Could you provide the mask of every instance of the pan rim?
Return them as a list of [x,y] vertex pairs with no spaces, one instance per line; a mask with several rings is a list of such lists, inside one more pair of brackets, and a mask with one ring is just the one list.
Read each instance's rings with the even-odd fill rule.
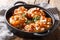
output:
[[[8,25],[13,28],[17,30],[18,31],[19,31],[27,33],[41,33],[39,32],[26,32],[18,29],[12,26],[8,21],[6,17],[7,12],[11,9],[17,6],[14,6],[10,8],[5,12],[5,19]],[[46,11],[47,14],[50,15],[50,16],[53,20],[53,24],[55,24],[55,18],[50,14],[49,14],[47,10],[39,6],[33,5],[16,5],[19,6],[35,6],[41,8]],[[48,30],[49,30],[49,29],[48,28]]]

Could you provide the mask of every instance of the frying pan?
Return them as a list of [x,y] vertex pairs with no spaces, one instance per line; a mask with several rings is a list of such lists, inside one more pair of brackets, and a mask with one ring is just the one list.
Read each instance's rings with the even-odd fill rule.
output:
[[[8,29],[16,35],[20,37],[30,38],[35,37],[43,37],[48,35],[54,31],[57,27],[59,24],[59,23],[55,18],[53,15],[54,14],[52,14],[45,9],[39,6],[35,5],[27,4],[24,2],[18,1],[20,2],[16,2],[13,7],[10,8],[10,9],[6,11],[5,16],[6,22],[8,26]],[[37,7],[45,11],[45,12],[47,16],[52,18],[53,24],[52,22],[53,26],[51,28],[46,31],[41,33],[42,32],[35,32],[29,33],[31,32],[25,32],[18,29],[14,27],[10,24],[9,24],[8,20],[12,15],[13,11],[17,8],[21,6],[23,6],[28,9],[35,7]],[[19,5],[18,6],[18,4],[19,4]]]

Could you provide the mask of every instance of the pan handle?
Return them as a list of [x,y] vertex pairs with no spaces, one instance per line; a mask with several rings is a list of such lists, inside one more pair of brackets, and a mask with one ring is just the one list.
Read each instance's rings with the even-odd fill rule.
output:
[[50,30],[49,30],[45,33],[35,33],[32,35],[39,36],[45,36],[49,34],[50,32]]
[[21,1],[19,1],[15,3],[14,6],[19,5],[26,5],[26,3]]

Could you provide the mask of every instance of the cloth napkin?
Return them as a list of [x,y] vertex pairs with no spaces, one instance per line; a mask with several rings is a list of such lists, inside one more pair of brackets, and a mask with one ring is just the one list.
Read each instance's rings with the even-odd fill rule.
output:
[[[0,40],[9,40],[13,35],[14,37],[14,34],[8,30],[7,25],[5,22],[5,20],[4,16],[1,16],[0,14]],[[57,9],[56,8],[49,5],[48,3],[43,2],[39,4],[36,4],[48,10],[52,13],[56,15],[53,15],[57,17],[55,17],[58,21],[59,19],[59,17],[57,13],[58,13]],[[6,10],[6,9],[5,8],[5,10]],[[3,10],[2,9],[2,11],[3,11]],[[51,11],[52,10],[54,11]],[[1,12],[1,14],[2,14],[2,13]],[[3,14],[4,14],[4,13],[3,12]]]

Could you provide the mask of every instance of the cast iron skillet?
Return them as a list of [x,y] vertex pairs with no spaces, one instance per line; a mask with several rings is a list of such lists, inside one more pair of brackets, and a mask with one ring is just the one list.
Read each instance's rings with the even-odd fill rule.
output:
[[[55,30],[58,25],[57,19],[56,21],[54,17],[50,12],[49,12],[45,9],[39,6],[27,4],[24,2],[23,2],[19,1],[21,2],[16,2],[14,5],[14,7],[12,7],[5,13],[5,17],[7,25],[8,25],[8,29],[16,35],[22,37],[28,38],[37,37],[43,37],[49,34]],[[47,16],[52,18],[53,24],[52,22],[53,25],[51,29],[50,27],[50,29],[46,31],[41,33],[39,32],[29,33],[31,32],[25,32],[13,27],[13,26],[9,24],[8,19],[11,17],[14,10],[15,9],[21,6],[22,6],[23,6],[28,9],[35,7],[37,7],[44,10]],[[16,4],[20,3],[20,5],[18,5]]]

